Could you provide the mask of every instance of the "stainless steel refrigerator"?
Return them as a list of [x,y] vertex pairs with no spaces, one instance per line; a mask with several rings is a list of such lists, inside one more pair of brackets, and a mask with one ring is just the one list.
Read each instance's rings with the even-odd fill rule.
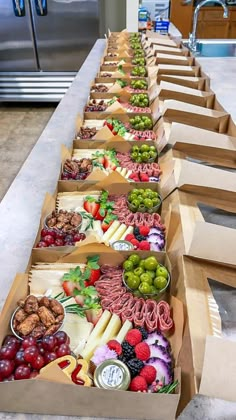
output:
[[[0,5],[0,100],[52,100],[56,101],[60,100],[97,39],[103,36],[109,25],[108,19],[104,19],[106,10],[110,10],[112,0],[1,0]],[[124,28],[125,24],[124,12],[119,16],[116,9],[116,21],[120,23],[120,29]],[[116,0],[119,4],[124,6],[124,0]]]

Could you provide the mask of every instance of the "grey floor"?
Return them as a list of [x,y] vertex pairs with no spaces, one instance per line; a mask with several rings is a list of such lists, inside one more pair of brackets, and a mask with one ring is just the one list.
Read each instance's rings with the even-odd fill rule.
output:
[[7,190],[34,146],[56,107],[56,104],[1,104],[0,107],[0,201],[1,201]]

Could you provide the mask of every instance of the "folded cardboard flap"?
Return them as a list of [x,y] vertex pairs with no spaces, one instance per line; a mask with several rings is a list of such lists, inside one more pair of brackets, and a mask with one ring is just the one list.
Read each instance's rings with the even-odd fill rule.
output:
[[166,74],[158,74],[157,77],[157,83],[159,83],[162,81],[178,84],[183,86],[201,90],[208,91],[209,89],[209,85],[208,81],[209,81],[208,77],[202,77],[204,76],[199,77],[193,76],[186,76]]
[[236,402],[236,360],[235,356],[236,350],[236,342],[224,338],[220,338],[211,336],[207,336],[206,339],[204,361],[200,388],[199,392],[202,394],[212,398],[217,398],[229,401]]
[[170,64],[184,66],[190,66],[194,65],[194,58],[192,57],[187,57],[183,55],[179,55],[167,54],[158,52],[156,55],[155,59],[155,63],[156,65],[163,64]]
[[156,56],[157,53],[165,53],[170,55],[181,56],[189,56],[190,54],[189,50],[186,48],[177,48],[170,46],[166,46],[155,44],[153,45],[152,46],[152,50]]
[[236,138],[226,135],[195,127],[173,122],[171,126],[170,134],[168,140],[169,144],[173,145],[173,150],[185,155],[187,157],[194,157],[213,164],[227,167],[236,168]]
[[157,75],[161,74],[172,75],[193,76],[200,76],[200,67],[198,66],[188,66],[169,64],[160,64],[157,66],[156,73]]
[[185,103],[180,101],[170,100],[165,100],[164,102],[162,114],[165,120],[172,123],[175,122],[186,124],[197,127],[199,127],[218,132],[222,133],[226,133],[227,131],[229,120],[229,114],[225,112],[212,110],[207,108]]
[[[229,265],[235,266],[236,244],[236,230],[226,227],[200,221],[195,221],[192,236],[191,238],[186,228],[185,231],[185,235],[188,235],[188,244],[186,241],[186,250],[187,255],[205,259],[219,263],[223,263]],[[188,220],[186,219],[186,225],[188,224]]]
[[209,108],[214,108],[215,95],[212,91],[208,91],[208,92],[183,86],[169,82],[161,81],[159,89],[159,97],[162,101],[170,99],[189,103],[191,104]]

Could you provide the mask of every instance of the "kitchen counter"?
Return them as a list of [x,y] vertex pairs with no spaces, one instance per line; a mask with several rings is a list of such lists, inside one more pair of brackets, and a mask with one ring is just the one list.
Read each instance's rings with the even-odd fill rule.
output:
[[[1,245],[0,262],[1,269],[0,284],[1,293],[0,300],[0,309],[5,300],[12,282],[16,273],[24,271],[30,255],[39,223],[41,209],[46,191],[53,193],[59,176],[61,158],[60,153],[61,144],[71,146],[75,131],[75,122],[77,114],[83,112],[83,107],[89,93],[90,83],[94,78],[100,65],[100,58],[104,48],[104,40],[98,40],[85,61],[68,91],[58,106],[55,112],[23,166],[0,204],[0,241]],[[234,84],[234,77],[236,70],[236,58],[222,59],[213,58],[209,59],[202,58],[198,60],[203,67],[204,72],[208,73],[212,80],[211,85],[217,94],[218,99],[227,110],[231,113],[236,121],[236,111],[235,106],[236,88]],[[210,420],[225,419],[220,413],[229,413],[226,420],[235,419],[235,405],[228,403],[221,402],[221,410],[215,411],[216,406],[213,400],[205,397],[197,396],[189,405],[179,419],[183,420],[200,419]],[[45,419],[43,420],[56,419],[52,416],[30,415],[6,413],[0,413],[1,419],[12,420]],[[63,420],[67,417],[55,417]],[[76,417],[68,417],[68,419],[76,419]]]

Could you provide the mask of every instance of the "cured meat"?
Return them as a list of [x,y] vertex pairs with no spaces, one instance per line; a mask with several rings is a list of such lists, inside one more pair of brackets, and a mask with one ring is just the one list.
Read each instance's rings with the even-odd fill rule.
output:
[[173,325],[173,321],[171,317],[170,308],[168,303],[164,301],[157,302],[151,299],[145,300],[141,298],[135,297],[123,286],[123,270],[116,267],[102,266],[100,271],[105,272],[95,284],[96,289],[101,300],[101,305],[104,311],[106,309],[120,316],[123,322],[126,320],[133,322],[135,326],[144,326],[148,332],[153,332],[158,330],[163,331],[167,331],[171,329]]

